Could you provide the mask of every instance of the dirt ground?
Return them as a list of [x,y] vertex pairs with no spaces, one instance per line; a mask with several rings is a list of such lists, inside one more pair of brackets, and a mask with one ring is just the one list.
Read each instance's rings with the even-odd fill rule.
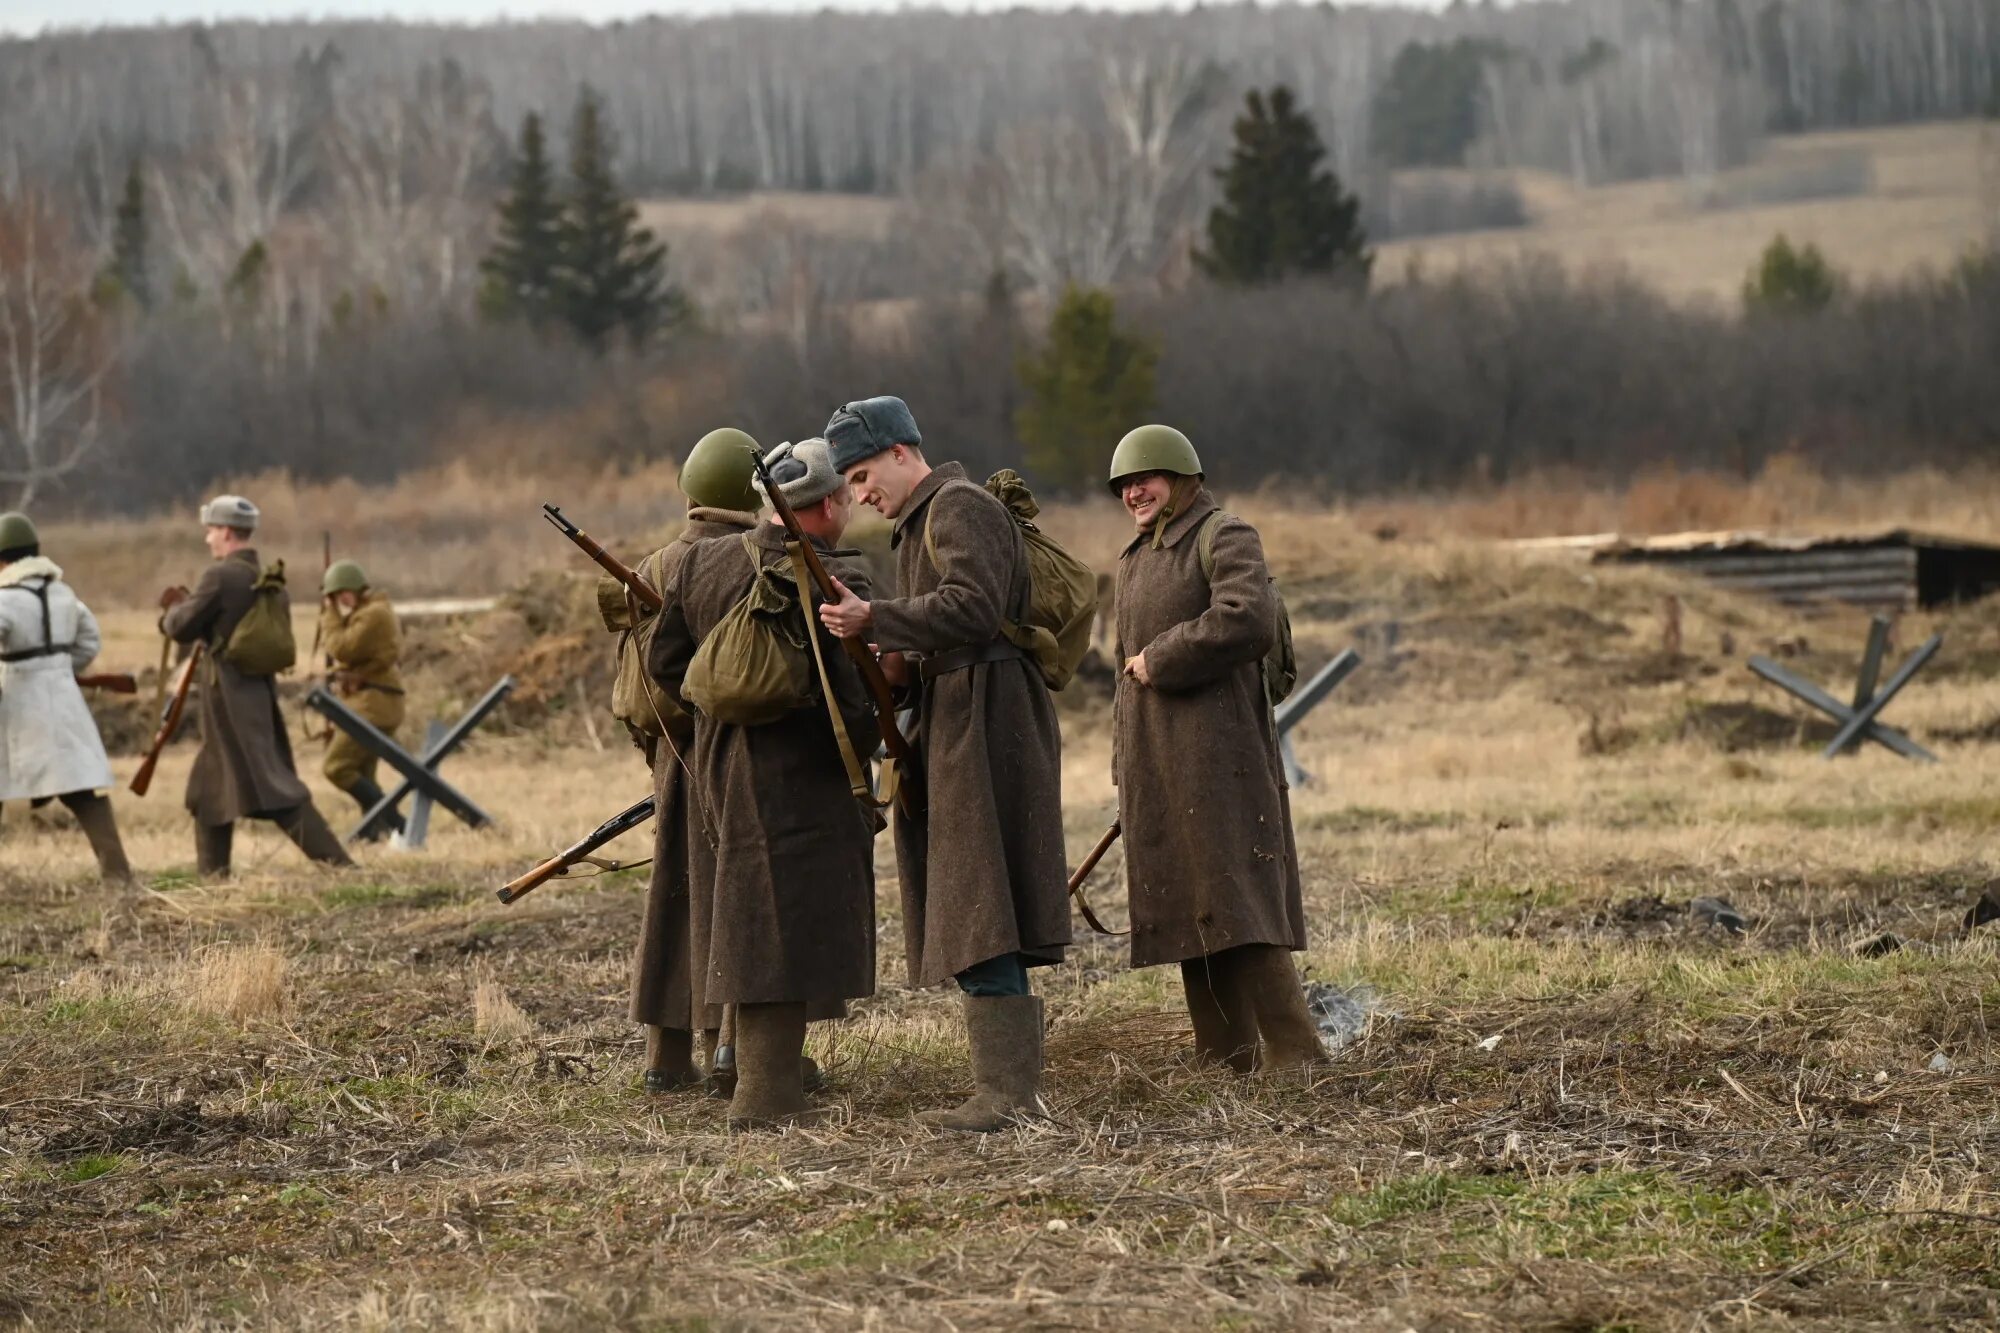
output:
[[[2000,925],[1960,925],[1993,873],[1989,831],[2000,817],[2000,610],[1912,618],[1897,629],[1904,650],[1941,626],[1946,652],[1888,715],[1944,759],[1922,767],[1880,751],[1825,763],[1804,714],[1742,665],[1765,651],[1843,694],[1866,627],[1855,612],[1803,618],[1647,574],[1503,558],[1484,548],[1279,549],[1308,669],[1352,644],[1367,663],[1298,733],[1312,784],[1293,792],[1312,934],[1301,969],[1371,1008],[1367,1030],[1315,1075],[1244,1079],[1191,1068],[1174,978],[1127,968],[1117,942],[1088,939],[1040,982],[1050,1012],[1048,1118],[986,1139],[935,1136],[909,1116],[966,1086],[965,1052],[950,996],[906,988],[889,843],[879,844],[880,990],[846,1022],[814,1030],[836,1120],[827,1129],[730,1137],[720,1101],[639,1090],[640,1037],[623,1016],[643,871],[554,885],[502,908],[493,887],[645,791],[639,758],[554,693],[446,766],[500,826],[472,834],[443,816],[423,853],[363,849],[358,871],[314,872],[268,828],[242,834],[234,883],[198,884],[178,795],[191,749],[173,748],[151,797],[117,802],[145,887],[117,894],[96,886],[68,816],[9,807],[0,821],[0,1320],[28,1328],[1381,1328],[1993,1327],[2000,1319]],[[1111,815],[1104,696],[1087,680],[1064,703],[1070,849],[1080,856]],[[473,621],[412,627],[479,660],[412,643],[469,680],[517,661]],[[425,711],[447,712],[464,688],[436,665],[414,684]],[[143,612],[109,613],[114,643],[145,648]],[[1682,598],[1681,652],[1663,651],[1659,607]],[[1123,919],[1115,866],[1091,885],[1100,912]],[[1697,898],[1723,898],[1743,928],[1716,924]],[[315,784],[339,826],[353,811]]]

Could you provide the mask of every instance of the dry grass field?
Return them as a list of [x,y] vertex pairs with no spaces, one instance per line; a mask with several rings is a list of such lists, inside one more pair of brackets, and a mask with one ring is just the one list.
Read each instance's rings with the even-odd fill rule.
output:
[[1553,254],[1574,268],[1618,264],[1669,295],[1735,301],[1746,273],[1776,233],[1819,246],[1839,270],[1861,283],[1898,278],[1917,268],[1944,269],[2000,228],[2000,126],[1974,122],[1792,136],[1771,140],[1756,162],[1721,174],[1711,185],[1697,190],[1678,180],[1652,180],[1579,190],[1560,177],[1514,172],[1531,216],[1529,227],[1389,242],[1379,247],[1377,272],[1393,282],[1414,264],[1430,275],[1531,252]]
[[[1890,714],[1945,760],[1924,768],[1877,751],[1829,765],[1811,747],[1824,733],[1743,668],[1745,654],[1775,651],[1830,685],[1848,678],[1865,626],[1858,613],[1800,617],[1697,586],[1434,538],[1555,505],[1549,494],[1307,515],[1245,498],[1269,536],[1309,668],[1353,644],[1368,663],[1301,731],[1311,785],[1293,793],[1312,935],[1303,970],[1368,1002],[1369,1027],[1315,1076],[1242,1079],[1191,1069],[1171,978],[1127,969],[1117,942],[1087,939],[1041,982],[1051,1017],[1047,1119],[984,1139],[933,1136],[909,1118],[964,1084],[964,1051],[950,996],[905,988],[891,854],[879,846],[880,991],[810,1043],[830,1075],[830,1128],[731,1138],[718,1101],[640,1092],[638,1035],[622,1016],[643,871],[556,885],[502,908],[493,886],[644,792],[640,760],[548,693],[447,768],[500,822],[476,835],[442,817],[424,853],[363,850],[357,871],[313,872],[269,829],[244,834],[234,883],[198,884],[177,791],[191,751],[175,747],[152,797],[118,801],[143,888],[100,889],[66,816],[7,809],[0,855],[0,1321],[38,1329],[1133,1328],[1537,1329],[1991,1327],[2000,1319],[2000,925],[1962,931],[1964,908],[1989,880],[2000,768],[2000,606],[1906,620],[1901,644],[1943,627],[1947,650]],[[1930,495],[1939,525],[1977,518],[1978,495],[1916,478],[1862,495],[1791,475],[1748,488],[1567,496],[1581,527],[1624,514],[1760,514],[1817,493],[1831,522],[1880,521]],[[1080,854],[1110,817],[1104,681],[1086,677],[1063,696],[1069,846]],[[420,706],[447,710],[463,674],[512,666],[491,627],[469,618],[412,624]],[[579,662],[548,673],[589,689],[575,601],[510,602]],[[1055,516],[1101,560],[1117,542],[1114,515],[1081,508]],[[108,597],[113,643],[147,651],[140,598]],[[1742,935],[1702,923],[1690,901],[1720,895],[1748,918]],[[1662,653],[1658,608],[1669,591],[1683,600],[1683,653]],[[518,535],[529,566],[564,564],[554,537]],[[1119,920],[1118,874],[1105,871],[1092,897]],[[1888,932],[1901,944],[1870,958],[1855,946]]]

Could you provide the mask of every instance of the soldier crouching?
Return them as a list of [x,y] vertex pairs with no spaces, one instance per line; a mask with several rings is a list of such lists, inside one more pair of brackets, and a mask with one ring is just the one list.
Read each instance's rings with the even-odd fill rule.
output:
[[[785,529],[772,520],[739,538],[720,537],[689,547],[666,588],[648,659],[654,679],[696,708],[692,795],[701,832],[689,840],[694,1005],[733,1007],[736,1078],[728,1115],[732,1128],[811,1122],[803,1085],[803,1043],[810,1007],[872,994],[874,986],[873,827],[850,789],[840,746],[874,732],[869,698],[852,663],[818,626],[810,605],[780,617],[799,635],[816,634],[840,719],[840,732],[810,685],[774,721],[726,722],[690,681],[699,653],[723,651],[718,628],[748,597],[797,586]],[[852,512],[851,494],[829,462],[824,441],[810,440],[772,451],[769,468],[827,566],[850,588],[869,586],[859,553],[834,551]],[[795,665],[808,681],[814,666],[801,648]]]
[[[349,709],[392,738],[406,717],[405,693],[399,669],[401,638],[396,615],[386,595],[371,587],[360,564],[344,559],[331,565],[323,577],[320,640],[332,666],[330,684]],[[345,731],[335,727],[321,771],[331,784],[354,799],[365,817],[385,796],[376,779],[378,758]],[[401,816],[393,812],[367,835],[372,839],[400,834],[405,826]]]
[[1258,534],[1249,524],[1222,511],[1204,486],[1200,461],[1187,437],[1168,426],[1144,426],[1127,435],[1114,453],[1109,480],[1138,530],[1121,557],[1117,591],[1117,651],[1123,663],[1114,706],[1114,772],[1126,858],[1134,968],[1179,962],[1199,1058],[1246,1072],[1298,1067],[1324,1054],[1288,952],[1306,947],[1301,881],[1276,730],[1261,665],[1276,636],[1276,606]]

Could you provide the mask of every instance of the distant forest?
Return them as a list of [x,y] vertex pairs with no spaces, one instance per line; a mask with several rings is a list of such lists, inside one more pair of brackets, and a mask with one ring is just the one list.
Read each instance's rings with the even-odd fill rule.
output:
[[[1446,9],[1232,5],[1179,12],[835,13],[448,27],[375,22],[249,23],[68,31],[0,42],[0,316],[39,318],[41,394],[0,402],[0,489],[71,507],[140,507],[183,498],[216,476],[267,466],[382,479],[478,434],[465,423],[612,401],[623,430],[574,446],[593,459],[674,449],[723,419],[783,437],[814,428],[842,395],[910,386],[974,463],[1019,463],[1020,359],[1046,338],[1040,321],[1070,286],[1115,293],[1122,324],[1159,358],[1156,411],[1188,425],[1232,484],[1290,475],[1341,488],[1461,485],[1553,466],[1626,474],[1660,461],[1751,469],[1776,451],[1821,450],[1857,465],[1962,457],[2000,442],[2000,262],[1990,257],[1880,293],[1846,292],[1830,275],[1802,318],[1677,308],[1615,274],[1581,278],[1533,261],[1475,277],[1364,291],[1296,276],[1254,289],[1206,280],[1191,264],[1249,91],[1288,87],[1372,238],[1525,223],[1507,167],[1553,171],[1582,186],[1664,175],[1699,193],[1773,134],[2000,114],[2000,0],[1544,0]],[[640,345],[581,346],[546,327],[494,319],[481,284],[527,115],[543,119],[557,173],[586,89],[602,113],[602,184],[646,197],[825,191],[824,216],[764,210],[731,236],[671,235],[663,274],[683,312]],[[871,197],[875,224],[840,225],[854,195]]]

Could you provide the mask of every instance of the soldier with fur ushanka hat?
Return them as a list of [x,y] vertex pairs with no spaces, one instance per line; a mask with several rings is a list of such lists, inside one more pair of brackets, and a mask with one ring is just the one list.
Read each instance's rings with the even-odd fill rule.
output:
[[1061,739],[1052,700],[1037,663],[1002,635],[1003,621],[1025,619],[1033,590],[1024,538],[1007,507],[954,463],[928,464],[914,416],[899,397],[875,397],[840,408],[827,425],[832,461],[864,502],[892,521],[900,596],[870,603],[850,594],[820,612],[833,632],[879,644],[889,670],[904,653],[916,658],[917,737],[922,794],[915,815],[898,803],[896,829],[907,953],[913,985],[955,981],[962,993],[976,1091],[963,1104],[922,1117],[942,1129],[992,1131],[1037,1108],[1042,1065],[1043,1005],[1029,990],[1027,969],[1060,962],[1070,938],[1061,798]]

